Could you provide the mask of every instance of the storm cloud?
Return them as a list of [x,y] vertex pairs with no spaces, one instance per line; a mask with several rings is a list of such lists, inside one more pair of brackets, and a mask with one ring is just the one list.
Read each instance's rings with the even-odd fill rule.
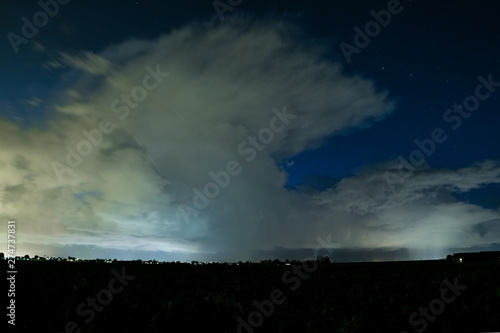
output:
[[[50,102],[51,116],[45,128],[21,128],[16,124],[0,119],[0,134],[3,145],[0,154],[0,219],[16,219],[19,226],[19,250],[42,254],[90,256],[100,252],[118,257],[135,258],[151,253],[163,253],[166,259],[198,259],[217,257],[223,260],[258,259],[259,252],[280,249],[315,248],[319,236],[329,235],[334,248],[408,248],[440,255],[448,248],[492,243],[500,231],[489,223],[500,217],[499,212],[457,200],[452,193],[500,182],[500,166],[492,160],[458,170],[430,170],[417,172],[392,192],[387,185],[380,166],[369,166],[361,173],[341,180],[329,190],[314,193],[284,188],[288,175],[277,163],[310,149],[318,148],[327,138],[347,131],[364,128],[394,112],[396,105],[385,91],[366,78],[344,74],[341,65],[324,59],[322,46],[300,43],[294,28],[285,22],[240,20],[231,24],[191,24],[151,40],[132,39],[108,47],[97,54],[85,51],[74,54],[60,54],[59,58],[46,64],[48,70],[66,73],[61,78],[62,94]],[[226,170],[229,161],[236,161],[240,170],[203,209],[196,209],[193,199],[214,178],[209,175]],[[193,208],[187,222],[180,207]],[[260,139],[260,145],[251,145],[252,138]],[[278,114],[292,115],[284,120]]]

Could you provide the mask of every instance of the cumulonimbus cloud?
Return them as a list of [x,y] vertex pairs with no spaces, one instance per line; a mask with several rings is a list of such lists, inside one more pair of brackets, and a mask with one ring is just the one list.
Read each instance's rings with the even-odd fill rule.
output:
[[[325,59],[320,49],[306,49],[289,24],[242,20],[237,24],[192,24],[152,40],[131,40],[109,47],[98,54],[81,53],[62,56],[58,64],[70,67],[72,80],[53,104],[54,115],[46,129],[22,129],[4,120],[0,124],[3,145],[0,153],[1,183],[1,219],[17,219],[33,252],[39,245],[100,247],[129,253],[136,250],[175,252],[194,257],[217,252],[222,259],[250,258],[258,251],[271,249],[277,246],[285,248],[314,247],[317,235],[334,234],[338,246],[371,247],[378,245],[404,246],[407,235],[407,222],[419,230],[418,237],[424,238],[431,217],[453,216],[458,213],[468,214],[466,222],[457,224],[457,229],[480,219],[494,219],[497,213],[455,202],[442,202],[431,212],[414,215],[414,221],[400,222],[404,209],[417,212],[421,208],[415,182],[409,180],[405,185],[406,197],[385,196],[382,183],[375,184],[366,175],[342,180],[335,189],[318,196],[285,189],[286,175],[277,165],[277,161],[320,146],[325,138],[382,119],[394,109],[394,103],[370,81],[359,77],[345,75],[339,65]],[[239,163],[241,172],[187,224],[178,209],[180,204],[193,205],[194,188],[201,188],[211,180],[209,173],[223,170],[232,159]],[[238,150],[238,145],[268,126],[277,109],[282,113],[285,107],[293,118],[248,162]],[[82,140],[92,141],[86,134],[101,130],[102,138],[74,167],[67,165],[68,151],[77,151]],[[449,182],[464,183],[459,176],[445,172],[441,175],[417,176],[425,190],[446,176]],[[53,167],[54,161],[68,168],[61,183]],[[148,95],[134,98],[145,83],[152,89],[143,89]],[[150,71],[169,73],[155,80]],[[109,131],[103,133],[103,118]],[[423,221],[424,227],[418,228],[418,221]],[[462,174],[472,175],[472,169]]]

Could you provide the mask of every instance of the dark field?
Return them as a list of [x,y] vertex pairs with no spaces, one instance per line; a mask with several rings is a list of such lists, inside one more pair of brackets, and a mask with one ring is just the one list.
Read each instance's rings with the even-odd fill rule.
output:
[[[239,327],[240,332],[483,332],[500,331],[500,263],[452,263],[444,261],[331,264],[307,267],[308,273],[299,265],[294,272],[292,266],[251,264],[235,265],[210,265],[168,264],[150,265],[134,263],[100,263],[17,261],[16,292],[16,326],[8,325],[10,330],[20,332],[80,332],[134,332],[238,332],[239,316],[247,323]],[[420,308],[434,307],[426,316],[418,313]],[[409,318],[414,312],[414,328],[410,325]],[[450,284],[460,285],[453,291],[448,288]],[[4,282],[5,293],[10,288]],[[7,270],[4,263],[3,276]]]

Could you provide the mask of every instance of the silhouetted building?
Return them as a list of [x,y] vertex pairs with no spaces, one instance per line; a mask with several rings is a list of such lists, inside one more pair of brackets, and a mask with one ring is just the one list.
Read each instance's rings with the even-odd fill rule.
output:
[[458,253],[453,254],[453,261],[457,263],[468,262],[491,262],[500,261],[500,251],[482,251],[480,252]]

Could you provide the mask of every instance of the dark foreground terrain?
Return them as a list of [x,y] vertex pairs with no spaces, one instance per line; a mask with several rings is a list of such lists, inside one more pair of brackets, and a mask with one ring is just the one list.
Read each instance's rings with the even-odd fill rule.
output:
[[[442,261],[334,264],[299,266],[249,264],[235,265],[144,264],[134,263],[99,263],[18,261],[15,285],[15,327],[6,323],[9,317],[3,314],[4,324],[9,325],[9,331],[28,332],[399,332],[487,332],[500,331],[500,263],[454,263]],[[8,276],[5,262],[2,274],[4,282]],[[9,284],[4,284],[4,296],[9,291]]]

